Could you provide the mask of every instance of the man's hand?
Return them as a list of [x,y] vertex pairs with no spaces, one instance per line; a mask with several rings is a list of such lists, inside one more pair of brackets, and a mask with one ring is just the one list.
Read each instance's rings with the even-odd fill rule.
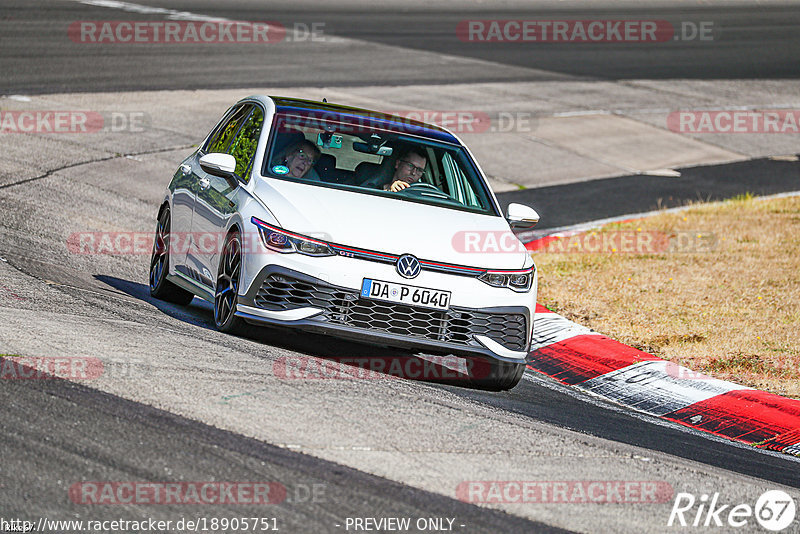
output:
[[408,187],[409,187],[410,184],[402,180],[396,180],[390,185],[388,190],[393,192],[397,192]]

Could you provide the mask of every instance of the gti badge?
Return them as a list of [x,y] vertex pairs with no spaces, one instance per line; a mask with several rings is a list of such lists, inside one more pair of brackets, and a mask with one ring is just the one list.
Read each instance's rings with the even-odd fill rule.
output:
[[421,266],[417,258],[412,255],[406,254],[403,255],[397,260],[396,267],[397,272],[402,276],[409,279],[417,277],[421,271]]

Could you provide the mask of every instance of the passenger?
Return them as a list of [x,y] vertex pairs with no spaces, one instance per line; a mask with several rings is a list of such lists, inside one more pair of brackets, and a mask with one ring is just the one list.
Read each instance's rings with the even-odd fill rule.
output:
[[419,180],[423,174],[427,164],[427,160],[419,149],[411,148],[400,153],[398,158],[395,163],[395,172],[389,183],[383,186],[383,189],[387,191],[398,192],[408,187]]
[[285,156],[282,161],[289,170],[288,175],[295,178],[306,178],[320,180],[315,172],[309,173],[320,156],[321,152],[315,145],[306,140],[299,142],[288,147],[284,151]]

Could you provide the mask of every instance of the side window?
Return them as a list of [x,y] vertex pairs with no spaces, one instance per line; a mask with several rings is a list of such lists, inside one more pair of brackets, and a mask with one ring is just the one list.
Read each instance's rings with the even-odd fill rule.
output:
[[447,182],[452,196],[466,206],[482,208],[482,206],[459,164],[449,153],[443,153],[442,163]]
[[249,172],[252,167],[252,163],[260,135],[262,130],[264,117],[263,112],[259,106],[253,106],[251,115],[246,119],[227,152],[234,156],[236,160],[236,166],[235,173],[246,181],[249,180]]
[[206,152],[226,152],[233,138],[239,129],[240,125],[251,109],[252,105],[243,105],[233,113],[225,124],[223,125],[212,135],[206,148]]

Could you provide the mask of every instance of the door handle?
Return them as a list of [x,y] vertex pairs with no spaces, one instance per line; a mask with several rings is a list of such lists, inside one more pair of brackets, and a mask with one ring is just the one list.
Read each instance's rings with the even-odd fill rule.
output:
[[204,177],[199,180],[199,186],[201,190],[207,190],[210,186],[210,181],[209,179]]

